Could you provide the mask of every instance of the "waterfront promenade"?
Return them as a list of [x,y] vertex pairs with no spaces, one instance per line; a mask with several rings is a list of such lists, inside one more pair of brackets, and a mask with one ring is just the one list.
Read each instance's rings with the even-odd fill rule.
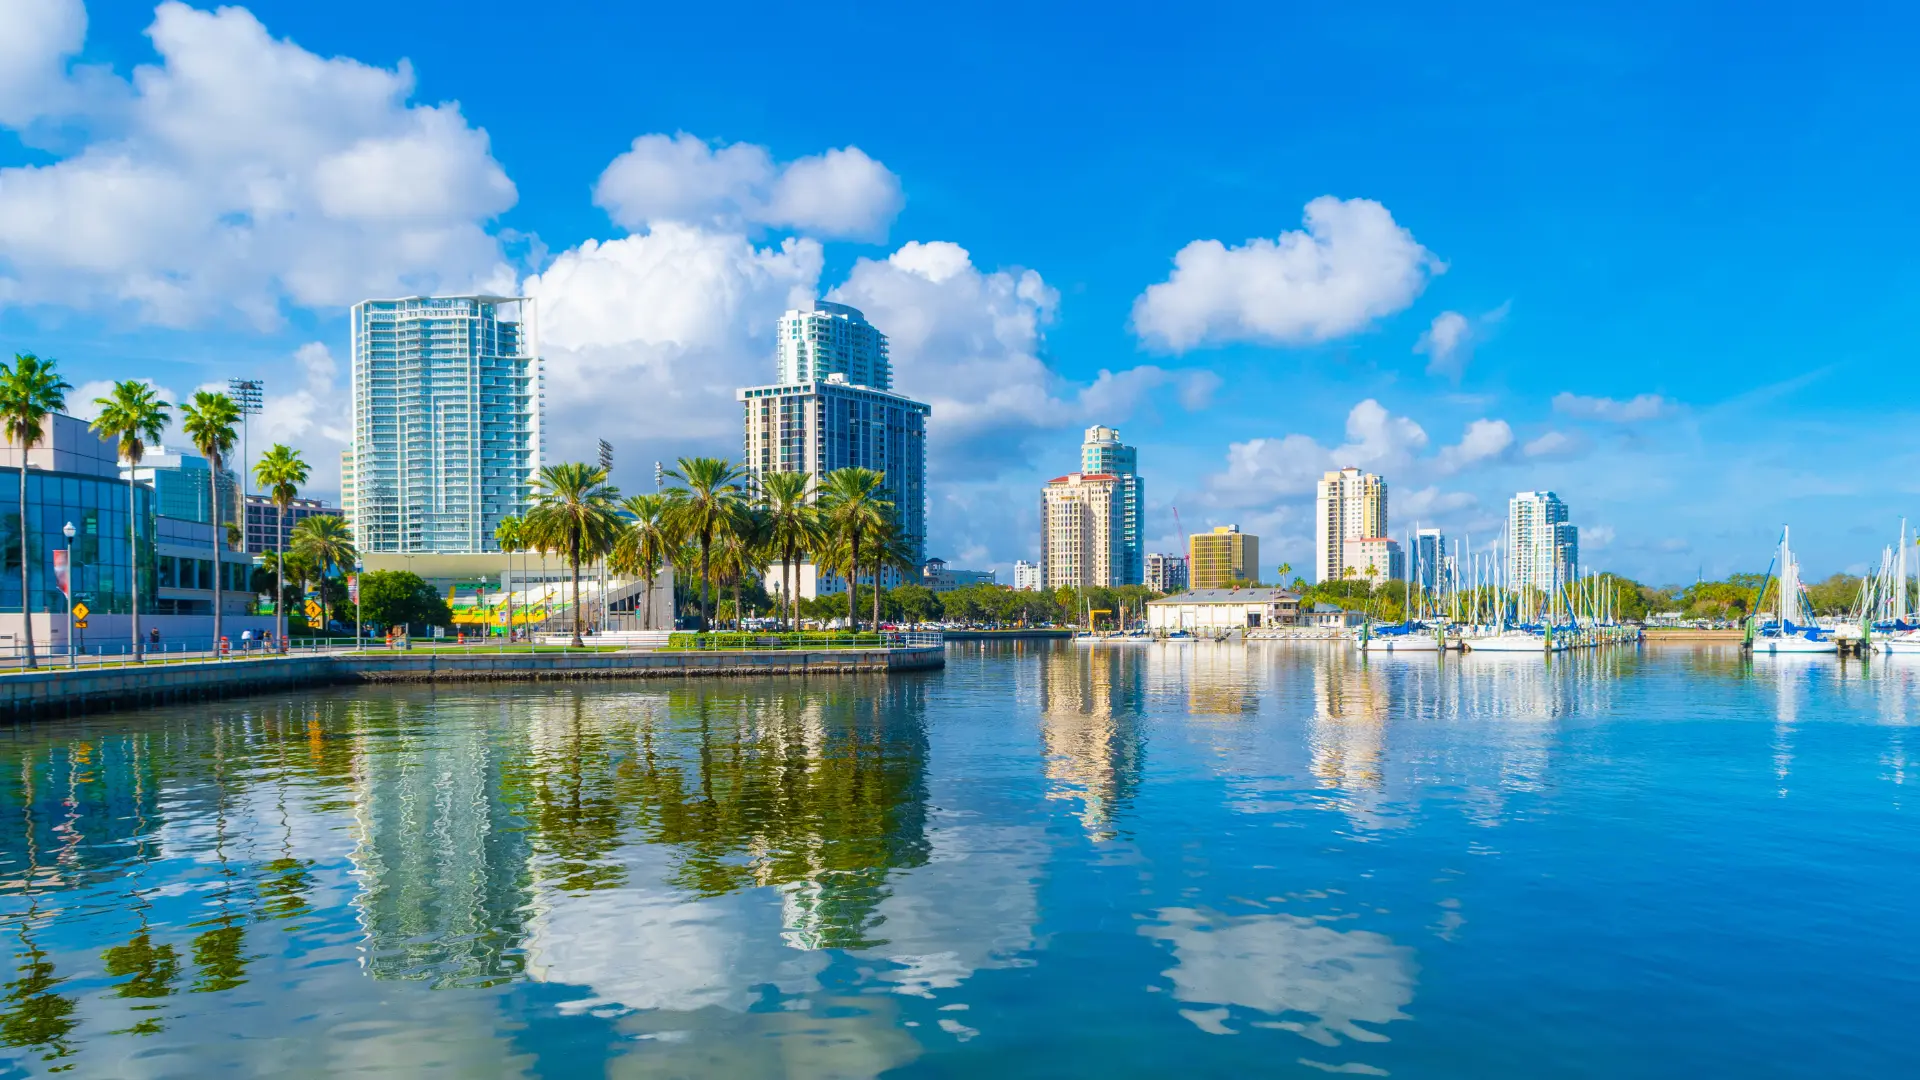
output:
[[663,679],[769,676],[881,675],[938,669],[946,660],[938,634],[904,637],[895,644],[845,647],[785,647],[650,651],[607,649],[447,647],[340,649],[289,654],[217,657],[112,666],[96,664],[74,668],[52,666],[0,674],[0,717],[16,720],[81,714],[196,700],[359,683],[533,682],[560,680]]

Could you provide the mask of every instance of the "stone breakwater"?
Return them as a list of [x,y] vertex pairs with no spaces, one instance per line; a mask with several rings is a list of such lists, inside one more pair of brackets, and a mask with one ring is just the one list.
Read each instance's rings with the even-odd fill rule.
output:
[[0,675],[0,717],[17,722],[47,716],[67,716],[342,684],[607,679],[663,679],[732,677],[882,675],[943,668],[945,648],[921,646],[888,649],[673,653],[514,654],[510,653],[354,655],[271,658],[110,668],[49,669]]

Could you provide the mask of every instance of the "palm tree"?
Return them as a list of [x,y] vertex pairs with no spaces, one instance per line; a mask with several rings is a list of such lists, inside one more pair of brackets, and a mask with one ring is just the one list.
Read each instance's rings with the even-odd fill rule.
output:
[[[509,568],[511,569],[512,555],[525,548],[525,520],[517,515],[510,515],[501,519],[494,532],[494,538],[501,551],[509,557]],[[510,641],[514,637],[513,594],[511,590],[505,588],[506,580],[503,575],[503,589],[507,596],[507,637]]]
[[[158,442],[171,418],[167,403],[161,400],[150,385],[136,380],[123,380],[115,384],[110,396],[94,399],[102,409],[90,427],[102,437],[117,440],[119,456],[135,471],[141,463],[147,444]],[[135,484],[130,480],[128,485],[129,503],[129,555],[131,571],[131,631],[132,653],[136,661],[140,660],[142,649],[138,606],[139,584],[138,519]]]
[[743,581],[763,570],[768,530],[764,512],[755,507],[742,504],[726,519],[719,537],[720,568],[723,577],[731,583],[733,592],[734,630],[744,629],[741,596]]
[[908,572],[916,568],[914,556],[898,517],[890,510],[884,514],[882,526],[873,531],[869,541],[872,545],[874,586],[873,618],[875,629],[879,628],[881,617],[881,593],[880,582],[885,569]]
[[221,471],[223,458],[232,449],[237,437],[235,427],[242,415],[230,397],[219,392],[197,391],[190,402],[183,405],[183,431],[199,452],[209,460],[210,505],[213,521],[212,531],[214,559],[213,637],[216,650],[222,634],[222,590],[223,566],[220,559],[220,512],[217,494],[217,479]]
[[623,531],[612,552],[610,568],[617,573],[634,575],[643,579],[646,591],[643,598],[643,624],[650,624],[650,604],[654,583],[660,571],[681,544],[672,520],[670,498],[663,494],[643,494],[626,497],[619,508],[633,520]]
[[[322,582],[329,578],[334,567],[349,567],[359,558],[351,529],[341,517],[333,515],[319,515],[303,519],[294,527],[290,546],[294,553],[318,565]],[[332,608],[327,602],[324,583],[320,594],[323,606],[322,627],[331,622]]]
[[849,628],[858,633],[857,573],[860,566],[863,540],[884,523],[887,512],[892,509],[892,503],[884,498],[884,472],[860,467],[846,467],[827,474],[820,489],[828,533],[847,547]]
[[534,506],[526,518],[531,542],[546,549],[563,551],[571,567],[574,617],[573,646],[582,646],[583,606],[580,601],[579,570],[582,559],[599,556],[609,550],[621,527],[615,509],[618,491],[607,484],[607,469],[583,463],[564,463],[543,468],[535,482]]
[[278,636],[282,639],[286,637],[285,582],[286,512],[298,494],[298,485],[305,483],[309,475],[309,468],[296,450],[277,442],[255,465],[255,480],[266,491],[278,511],[276,550],[276,620]]
[[678,532],[697,545],[699,551],[700,601],[700,630],[710,631],[710,576],[712,548],[722,525],[744,497],[744,482],[748,475],[743,468],[725,459],[697,457],[679,459],[674,467],[664,474],[681,483],[667,492],[672,501],[671,517]]
[[4,423],[6,438],[20,446],[19,471],[19,528],[23,627],[27,667],[35,667],[29,586],[27,496],[27,461],[31,448],[42,439],[47,416],[65,408],[65,392],[73,387],[58,376],[56,361],[41,359],[31,353],[16,353],[13,366],[0,364],[0,422]]
[[780,556],[782,564],[781,591],[786,605],[789,631],[798,629],[796,599],[799,556],[811,551],[822,540],[818,509],[809,501],[811,476],[804,472],[779,472],[765,475],[761,481],[762,503],[767,515],[770,542]]

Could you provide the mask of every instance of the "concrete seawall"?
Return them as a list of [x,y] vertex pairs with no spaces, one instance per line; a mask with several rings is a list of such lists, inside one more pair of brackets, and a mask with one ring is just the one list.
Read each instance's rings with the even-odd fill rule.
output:
[[501,681],[875,674],[939,669],[945,665],[944,647],[925,646],[895,649],[685,653],[512,654],[500,653],[290,657],[75,670],[61,668],[0,675],[0,719],[20,721],[49,716],[68,716],[190,701],[351,683]]

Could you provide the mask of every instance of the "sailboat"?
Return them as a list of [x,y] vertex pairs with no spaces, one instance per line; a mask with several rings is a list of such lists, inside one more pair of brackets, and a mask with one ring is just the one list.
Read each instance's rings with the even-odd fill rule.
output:
[[1416,601],[1413,582],[1421,577],[1417,527],[1409,539],[1412,568],[1407,574],[1403,607],[1405,618],[1401,624],[1370,628],[1361,636],[1360,645],[1364,652],[1438,653],[1443,651],[1443,631],[1437,627],[1430,627],[1417,616],[1425,613],[1416,611],[1416,604],[1423,609],[1425,602],[1424,588]]
[[1838,645],[1830,635],[1818,626],[1800,624],[1803,617],[1798,564],[1791,554],[1788,529],[1784,528],[1776,559],[1780,570],[1777,577],[1777,622],[1763,625],[1752,638],[1752,649],[1755,654],[1775,655],[1798,654],[1833,654],[1838,652]]

